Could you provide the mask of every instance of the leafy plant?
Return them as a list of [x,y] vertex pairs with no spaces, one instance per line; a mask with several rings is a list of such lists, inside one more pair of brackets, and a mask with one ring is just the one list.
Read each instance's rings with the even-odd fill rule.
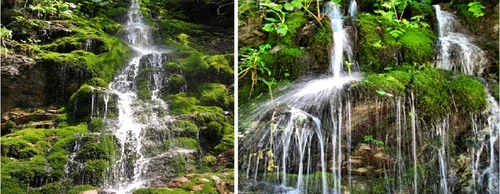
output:
[[372,137],[374,136],[368,135],[367,136],[363,136],[363,140],[364,142],[372,144],[378,146],[385,146],[385,143],[383,141],[375,139],[375,138]]
[[473,13],[473,16],[477,18],[480,17],[484,16],[483,8],[484,9],[485,7],[480,3],[482,2],[473,1],[475,2],[470,2],[468,5],[468,11]]
[[276,19],[272,17],[264,17],[264,18],[268,23],[267,23],[261,28],[265,31],[268,32],[272,32],[276,31],[278,35],[282,37],[286,35],[288,31],[288,27],[285,23],[285,20],[286,14],[283,10],[283,5],[274,3],[272,2],[268,2],[266,3],[262,3],[259,5],[266,7],[265,13],[269,13],[277,17],[279,19]]
[[348,74],[351,75],[351,66],[354,64],[349,62],[350,61],[344,61],[344,65],[348,68]]
[[241,59],[239,67],[240,71],[238,75],[239,79],[245,77],[250,71],[252,84],[251,89],[249,95],[249,99],[250,99],[254,88],[258,80],[258,72],[265,73],[270,76],[271,72],[263,61],[260,55],[266,52],[266,50],[270,49],[272,45],[266,44],[259,46],[259,49],[255,49],[250,47],[245,47],[241,49]]
[[409,4],[417,4],[412,0],[390,0],[384,1],[375,5],[380,8],[374,12],[381,15],[383,19],[384,19],[394,26],[385,29],[389,34],[395,38],[398,38],[406,32],[405,28],[420,28],[418,27],[427,28],[431,27],[425,22],[423,20],[425,16],[423,15],[412,16],[409,20],[403,18],[404,12]]

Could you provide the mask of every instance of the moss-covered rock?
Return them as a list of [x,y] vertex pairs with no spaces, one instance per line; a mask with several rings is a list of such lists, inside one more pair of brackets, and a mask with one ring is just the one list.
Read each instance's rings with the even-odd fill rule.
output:
[[166,91],[170,94],[175,94],[184,91],[186,87],[186,80],[182,75],[178,74],[173,74],[169,76],[166,85]]
[[[371,74],[366,77],[360,85],[353,86],[354,88],[361,87],[367,89],[371,95],[375,95],[381,91],[394,95],[401,96],[409,96],[412,91],[416,100],[418,114],[429,120],[438,120],[445,116],[451,112],[457,112],[466,117],[470,113],[479,113],[485,109],[487,104],[485,90],[484,86],[474,78],[461,74],[456,75],[448,71],[431,68],[426,68],[422,70],[417,70],[413,67],[405,66],[406,67],[397,68],[386,73],[380,74]],[[382,95],[383,98],[388,95]]]
[[203,83],[205,84],[200,84],[198,87],[198,93],[201,105],[210,106],[216,106],[224,108],[227,108],[229,104],[229,99],[230,97],[229,92],[224,85],[215,83]]
[[425,28],[417,28],[415,29],[411,28],[406,30],[406,32],[398,39],[401,44],[402,48],[403,61],[411,64],[416,63],[421,63],[432,62],[434,57],[434,41],[436,37],[433,32],[429,29]]

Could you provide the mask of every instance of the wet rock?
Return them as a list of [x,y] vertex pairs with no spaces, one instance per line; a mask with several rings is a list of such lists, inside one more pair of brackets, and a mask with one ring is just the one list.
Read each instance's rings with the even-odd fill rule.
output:
[[1,82],[2,99],[1,106],[2,113],[15,107],[24,108],[38,108],[67,103],[69,98],[85,81],[91,77],[91,73],[86,69],[78,67],[71,67],[46,61],[38,61],[35,65],[25,64],[16,67],[16,63],[2,64],[2,65],[14,67],[18,70],[2,71]]
[[86,40],[84,44],[84,50],[88,52],[91,52],[97,55],[104,53],[109,51],[108,47],[107,49],[103,40],[99,38],[91,38],[87,40]]
[[22,66],[31,66],[35,64],[35,60],[34,59],[24,55],[21,55],[12,53],[1,57],[1,61],[2,67],[1,65],[0,70],[2,75],[14,76],[19,75],[19,68]]
[[72,24],[67,22],[61,21],[46,21],[45,25],[43,25],[37,35],[41,38],[42,41],[54,40],[55,39],[67,36],[72,35],[72,30],[71,32],[70,28]]
[[159,180],[154,180],[150,182],[151,187],[157,188],[166,187],[167,187],[167,183],[166,185],[163,181]]
[[260,24],[248,24],[250,25],[239,26],[238,31],[238,39],[241,44],[245,46],[252,46],[256,47],[260,45],[264,42],[265,37],[265,33],[259,31],[260,27]]
[[297,33],[295,41],[299,46],[303,47],[307,47],[308,44],[311,36],[313,35],[317,28],[318,27],[316,23],[311,21],[306,24],[301,28],[297,31]]
[[179,188],[185,183],[189,182],[190,180],[188,178],[184,177],[177,177],[179,178],[175,178],[168,183],[167,186],[167,187],[172,188]]

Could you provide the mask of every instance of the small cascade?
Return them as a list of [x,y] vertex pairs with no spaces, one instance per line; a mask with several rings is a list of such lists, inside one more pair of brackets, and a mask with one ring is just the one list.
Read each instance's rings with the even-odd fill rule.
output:
[[[347,181],[351,184],[350,167],[350,162],[344,160],[344,153],[345,147],[351,148],[351,103],[348,98],[344,100],[343,91],[346,86],[361,79],[361,75],[356,72],[344,72],[343,65],[347,63],[355,64],[350,38],[344,26],[344,16],[339,4],[328,2],[323,8],[324,12],[330,17],[334,43],[331,50],[329,75],[327,76],[295,83],[290,90],[281,90],[275,99],[265,102],[250,112],[249,116],[241,119],[250,122],[260,122],[255,126],[251,126],[252,135],[242,139],[241,143],[246,146],[239,151],[244,155],[246,178],[257,182],[263,179],[280,180],[274,182],[268,192],[291,193],[342,193],[344,189],[342,181],[343,169],[347,163],[349,170]],[[355,16],[357,2],[353,1],[349,12]],[[327,177],[331,170],[333,184],[329,184]],[[291,173],[297,175],[293,182],[289,177]],[[321,173],[314,181],[311,176],[316,173]],[[270,177],[269,172],[276,172],[275,177]],[[333,162],[330,169],[329,165],[329,161]],[[346,153],[350,155],[350,149]],[[316,150],[314,155],[312,150]]]
[[357,13],[357,2],[355,0],[351,0],[350,4],[349,5],[349,12],[348,10],[349,15],[351,18],[355,18]]
[[448,130],[449,126],[448,122],[448,118],[444,118],[446,119],[443,119],[442,123],[438,123],[435,127],[435,131],[440,140],[440,147],[439,145],[438,151],[439,165],[441,178],[440,185],[442,189],[442,193],[446,194],[449,193],[448,190],[448,183],[447,178],[448,180],[447,171],[447,161],[446,148],[448,144],[447,140],[448,136]]
[[460,30],[464,29],[460,24],[459,20],[451,13],[441,10],[440,5],[434,5],[438,22],[438,28],[439,40],[438,45],[439,53],[437,57],[436,66],[443,69],[460,71],[468,75],[480,75],[483,71],[488,61],[485,55],[485,52],[481,50],[478,46],[473,43],[473,39]]
[[[495,147],[496,143],[500,143],[500,124],[498,103],[486,90],[489,107],[482,115],[471,115],[471,128],[474,145],[470,149],[470,156],[471,182],[470,189],[475,193],[480,193],[484,192],[491,193],[499,193],[500,160],[499,158],[500,154],[496,151],[500,146]],[[438,22],[439,46],[440,51],[437,58],[437,67],[450,70],[459,71],[469,75],[480,75],[488,62],[484,52],[478,46],[473,43],[473,39],[466,35],[457,17],[450,13],[442,10],[439,5],[434,5]],[[447,181],[447,168],[450,168],[446,162],[446,151],[447,147],[442,145],[446,145],[446,130],[442,129],[439,133],[441,135],[441,146],[438,150],[441,176],[441,186],[443,194],[449,192],[450,187]],[[481,121],[480,117],[486,118],[486,123]],[[442,128],[446,128],[443,123]]]
[[412,140],[412,146],[413,166],[413,180],[414,194],[418,194],[418,171],[417,173],[418,168],[417,149],[417,140],[416,136],[417,130],[416,121],[417,115],[415,107],[415,102],[416,104],[415,98],[413,93],[412,91],[410,100],[411,104],[411,120]]

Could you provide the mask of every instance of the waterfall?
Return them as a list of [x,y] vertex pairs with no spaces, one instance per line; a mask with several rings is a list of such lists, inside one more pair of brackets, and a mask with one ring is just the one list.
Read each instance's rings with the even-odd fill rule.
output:
[[[240,119],[252,122],[259,122],[260,124],[250,127],[251,135],[241,139],[243,147],[239,154],[247,156],[245,169],[247,179],[251,179],[250,174],[255,173],[264,173],[264,179],[268,178],[258,165],[264,163],[265,169],[277,173],[277,181],[273,181],[274,186],[267,192],[294,193],[342,193],[343,189],[342,180],[342,170],[346,161],[343,158],[345,147],[351,148],[350,132],[351,128],[351,102],[343,98],[344,88],[350,84],[360,80],[362,76],[356,72],[346,74],[342,68],[345,63],[354,64],[353,52],[350,38],[344,25],[342,10],[339,4],[328,2],[323,8],[324,13],[328,15],[331,22],[333,43],[330,55],[330,69],[328,75],[295,83],[290,89],[285,88],[277,92],[275,99],[264,102],[250,111],[249,116]],[[261,152],[268,152],[265,157],[260,158],[265,162],[259,162],[259,158],[251,154]],[[349,9],[349,13],[355,15],[357,2],[353,1]],[[321,176],[314,183],[310,176],[317,172],[321,172]],[[290,173],[296,174],[297,181],[292,185],[289,177]],[[333,186],[327,182],[327,174],[331,169]],[[258,174],[253,174],[253,181],[259,181]],[[333,163],[332,167],[328,168],[329,160]],[[314,157],[312,153],[312,149],[317,151]],[[347,178],[351,184],[350,173]],[[351,154],[349,149],[346,154]],[[311,183],[317,186],[311,187]],[[275,161],[278,165],[274,166]]]
[[436,17],[438,21],[438,29],[439,39],[438,43],[439,51],[437,58],[436,66],[443,69],[460,71],[469,75],[478,75],[482,73],[487,63],[488,62],[484,52],[478,46],[473,43],[473,39],[461,31],[463,28],[457,18],[451,13],[441,10],[440,5],[434,5],[436,12]]
[[[470,157],[471,163],[471,168],[472,188],[475,193],[485,187],[488,193],[499,193],[499,189],[500,163],[498,163],[500,154],[495,151],[495,145],[497,141],[500,145],[500,123],[498,102],[486,91],[489,108],[484,114],[487,119],[487,124],[478,123],[476,116],[471,115],[473,138],[475,144],[471,149]],[[440,51],[438,55],[436,63],[438,67],[443,69],[459,71],[469,75],[480,75],[488,62],[484,52],[478,46],[473,43],[473,39],[466,35],[457,17],[450,13],[442,10],[439,5],[434,5],[438,22],[438,26],[439,42],[438,46]],[[446,129],[442,129],[438,132],[441,136],[441,145],[438,151],[440,165],[442,193],[448,193],[448,188],[447,179],[446,146],[441,146],[446,145]],[[489,153],[488,158],[488,166],[484,167],[481,163],[482,158],[485,153]],[[446,128],[443,124],[442,128]]]
[[[109,86],[111,92],[117,96],[118,118],[106,118],[107,130],[115,136],[118,141],[119,147],[119,153],[112,167],[110,179],[105,187],[106,191],[117,193],[130,193],[134,190],[141,187],[147,186],[148,182],[147,175],[149,162],[157,158],[148,156],[147,147],[155,143],[161,145],[163,141],[154,142],[146,137],[146,133],[155,133],[150,130],[167,130],[167,124],[172,120],[168,114],[164,114],[169,111],[167,105],[158,95],[163,83],[163,78],[162,65],[168,58],[164,56],[167,51],[156,48],[151,40],[152,38],[149,26],[144,23],[140,9],[140,5],[138,0],[133,0],[128,13],[128,20],[125,25],[126,35],[126,39],[130,47],[134,49],[136,54],[120,74],[116,76]],[[152,92],[151,100],[139,100],[138,95],[138,91],[137,80],[142,76],[140,70],[146,68],[152,71],[146,77],[149,79],[148,86]],[[110,96],[106,94],[105,98],[106,108]],[[149,141],[148,145],[144,144]]]

